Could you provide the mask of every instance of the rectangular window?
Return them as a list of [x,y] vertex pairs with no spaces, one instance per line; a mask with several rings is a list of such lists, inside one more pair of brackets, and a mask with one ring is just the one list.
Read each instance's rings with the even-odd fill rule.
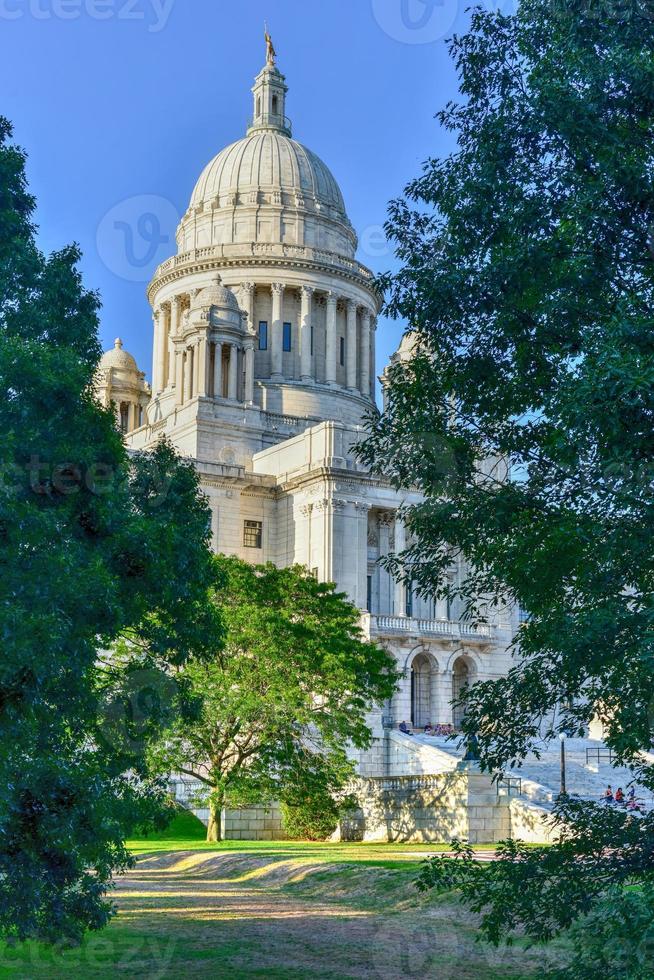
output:
[[261,549],[262,545],[262,522],[247,520],[244,523],[244,547],[249,548]]
[[413,590],[412,586],[406,586],[406,616],[410,618],[413,616],[413,610],[414,606],[413,599]]
[[345,338],[340,336],[340,365],[343,366],[345,361]]
[[265,321],[259,321],[259,350],[264,351],[268,349],[268,323]]
[[372,605],[372,586],[373,580],[372,575],[367,575],[367,603],[366,607],[368,612],[371,613],[372,611],[371,607]]
[[310,351],[312,357],[314,354],[314,328],[313,324],[311,324],[310,329]]
[[283,352],[290,352],[292,348],[292,327],[291,323],[283,323]]

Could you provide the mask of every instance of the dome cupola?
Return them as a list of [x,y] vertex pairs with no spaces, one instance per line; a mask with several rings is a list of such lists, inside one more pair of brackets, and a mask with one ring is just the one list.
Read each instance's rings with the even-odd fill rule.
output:
[[313,152],[291,137],[291,122],[286,115],[287,82],[269,53],[268,62],[257,76],[253,88],[254,108],[246,136],[220,151],[204,168],[194,188],[188,208],[177,231],[178,252],[183,253],[205,247],[220,247],[226,252],[246,244],[260,245],[277,244],[318,248],[349,259],[354,258],[358,242],[347,214],[343,197],[337,182],[327,165]]
[[139,371],[135,358],[123,348],[123,341],[117,337],[114,342],[114,347],[104,353],[99,363],[95,381],[95,392],[99,402],[107,407],[113,406],[119,428],[124,434],[143,425],[144,414],[151,397],[151,391],[143,372]]
[[236,327],[241,325],[243,317],[235,294],[228,288],[223,285],[221,275],[216,275],[210,285],[200,290],[191,300],[189,320],[194,321],[200,319],[208,321],[216,320],[232,322]]

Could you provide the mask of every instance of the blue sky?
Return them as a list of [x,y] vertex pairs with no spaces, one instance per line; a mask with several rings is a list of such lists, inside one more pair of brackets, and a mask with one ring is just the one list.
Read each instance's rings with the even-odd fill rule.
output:
[[[0,0],[0,111],[13,121],[16,140],[28,151],[28,179],[37,199],[40,242],[46,252],[77,240],[85,253],[82,266],[86,287],[99,290],[102,298],[101,339],[106,349],[119,334],[150,378],[152,324],[144,286],[157,263],[174,251],[174,230],[202,168],[222,147],[243,135],[251,107],[250,85],[264,61],[263,23],[266,18],[290,89],[287,106],[296,137],[325,159],[342,187],[350,217],[361,238],[360,259],[377,272],[394,267],[394,258],[379,234],[388,203],[421,168],[422,160],[451,150],[451,137],[440,131],[433,116],[456,92],[455,76],[444,39],[465,26],[465,4],[453,0],[239,0]],[[378,367],[379,371],[401,338],[402,326],[382,319],[379,330]],[[155,226],[141,216],[155,214]],[[116,239],[115,222],[123,229]]]

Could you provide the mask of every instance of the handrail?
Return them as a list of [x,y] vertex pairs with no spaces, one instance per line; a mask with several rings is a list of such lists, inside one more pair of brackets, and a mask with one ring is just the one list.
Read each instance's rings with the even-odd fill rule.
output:
[[[497,796],[505,795],[509,797],[522,795],[522,781],[521,777],[516,777],[506,776],[499,779],[497,783]],[[501,793],[501,789],[506,789],[506,794]]]
[[609,764],[612,764],[615,757],[614,749],[603,747],[586,747],[586,764],[589,764],[591,757],[595,757],[598,766],[602,760],[602,756],[608,757]]

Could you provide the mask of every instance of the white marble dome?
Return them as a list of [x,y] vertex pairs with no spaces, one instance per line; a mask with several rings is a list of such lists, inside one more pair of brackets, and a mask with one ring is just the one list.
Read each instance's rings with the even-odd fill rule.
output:
[[123,348],[123,343],[121,338],[116,338],[114,342],[114,347],[103,354],[99,366],[101,370],[107,370],[112,369],[125,375],[139,374],[138,367],[134,357]]
[[205,167],[197,181],[177,233],[178,252],[185,253],[206,247],[239,248],[244,245],[278,245],[315,248],[353,259],[359,242],[347,214],[342,193],[333,174],[321,158],[291,136],[291,124],[285,114],[286,87],[283,74],[268,65],[257,78],[254,89],[254,115],[245,136],[218,152]]
[[237,313],[240,317],[240,310],[238,301],[233,291],[222,284],[222,279],[220,275],[216,275],[210,285],[200,290],[191,303],[191,310],[200,309],[212,306],[215,306],[222,310]]
[[192,194],[191,207],[216,202],[218,206],[233,194],[240,196],[236,203],[250,203],[252,193],[281,192],[294,200],[302,197],[318,208],[326,207],[342,220],[347,220],[344,200],[338,184],[326,164],[314,153],[298,142],[280,132],[269,130],[255,132],[225,148],[212,159],[203,171]]

